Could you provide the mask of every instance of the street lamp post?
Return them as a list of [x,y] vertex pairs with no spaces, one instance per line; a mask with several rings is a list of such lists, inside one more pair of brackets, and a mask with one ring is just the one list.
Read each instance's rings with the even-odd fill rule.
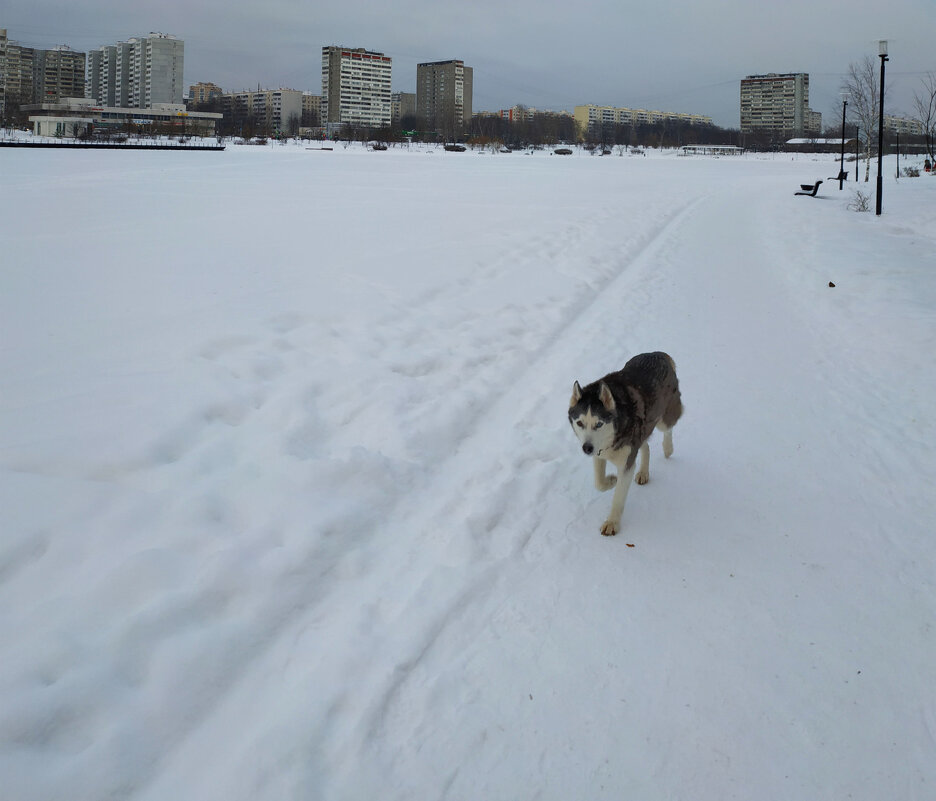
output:
[[844,167],[845,132],[846,109],[847,105],[847,99],[843,97],[842,131],[841,138],[841,147],[840,170],[839,176],[840,190],[842,190],[845,176]]
[[856,144],[855,158],[856,168],[856,183],[860,182],[860,126],[856,126],[856,138],[855,136]]
[[883,141],[884,105],[885,64],[888,60],[887,47],[887,40],[879,40],[879,54],[881,62],[880,101],[878,139],[878,166],[877,183],[876,206],[876,215],[880,216],[882,208],[882,186],[883,182],[882,169]]

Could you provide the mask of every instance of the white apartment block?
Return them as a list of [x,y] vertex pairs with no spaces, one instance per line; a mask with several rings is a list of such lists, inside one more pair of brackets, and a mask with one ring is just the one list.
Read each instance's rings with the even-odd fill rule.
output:
[[779,140],[816,134],[821,130],[821,114],[809,109],[809,76],[805,73],[789,73],[785,74],[769,73],[770,74],[748,76],[740,82],[740,127],[742,133],[767,133]]
[[924,128],[922,122],[916,119],[906,118],[889,115],[884,115],[884,129],[886,135],[913,136],[924,136]]
[[8,42],[7,29],[0,27],[0,124],[4,120],[6,107],[6,80],[7,58],[7,50]]
[[391,81],[392,59],[382,53],[336,46],[325,46],[322,50],[322,91],[321,112],[323,125],[340,125],[347,124],[371,127],[385,127],[391,124]]
[[303,110],[303,95],[302,91],[282,88],[274,90],[246,91],[221,95],[222,110],[238,130],[250,119],[254,124],[268,128],[271,133],[296,133],[299,127]]
[[648,125],[670,122],[678,122],[691,125],[712,125],[712,119],[706,116],[694,114],[605,106],[587,104],[575,106],[573,115],[581,135],[594,128],[606,124],[633,126]]
[[184,52],[184,42],[173,36],[162,34],[152,34],[143,41],[140,107],[150,107],[162,103],[182,103],[184,94],[183,80]]
[[[105,45],[87,53],[85,97],[93,99],[105,107],[129,107],[129,72],[123,69],[129,65],[128,53],[130,45],[125,42],[114,45]],[[118,72],[118,61],[122,67]]]
[[810,109],[807,109],[805,128],[806,131],[818,134],[822,131],[822,116],[821,112],[814,111]]
[[106,45],[88,53],[85,81],[85,95],[106,106],[149,108],[156,104],[179,104],[183,102],[184,41],[168,34],[152,33],[148,37],[133,38],[115,45]]

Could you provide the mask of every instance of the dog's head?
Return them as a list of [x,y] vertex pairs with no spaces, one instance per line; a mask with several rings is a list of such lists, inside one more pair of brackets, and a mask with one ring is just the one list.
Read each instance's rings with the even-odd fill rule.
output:
[[600,457],[602,453],[611,449],[615,436],[615,402],[610,390],[604,381],[589,385],[583,390],[577,380],[574,384],[569,407],[569,420],[573,430],[581,443],[583,452],[588,456]]

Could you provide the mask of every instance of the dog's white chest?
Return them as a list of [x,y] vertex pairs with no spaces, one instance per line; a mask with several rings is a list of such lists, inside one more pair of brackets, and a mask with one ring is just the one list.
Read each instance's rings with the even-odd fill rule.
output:
[[597,457],[608,461],[620,468],[626,463],[632,451],[632,446],[626,445],[619,449],[604,449]]

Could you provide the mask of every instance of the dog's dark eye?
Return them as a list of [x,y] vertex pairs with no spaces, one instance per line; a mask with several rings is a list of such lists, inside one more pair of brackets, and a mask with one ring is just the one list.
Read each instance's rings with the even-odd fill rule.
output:
[[596,422],[594,427],[595,427],[596,430],[602,427],[603,426],[603,422],[599,421],[597,422]]
[[583,428],[584,428],[584,425],[582,421],[577,421],[576,424],[578,427]]

